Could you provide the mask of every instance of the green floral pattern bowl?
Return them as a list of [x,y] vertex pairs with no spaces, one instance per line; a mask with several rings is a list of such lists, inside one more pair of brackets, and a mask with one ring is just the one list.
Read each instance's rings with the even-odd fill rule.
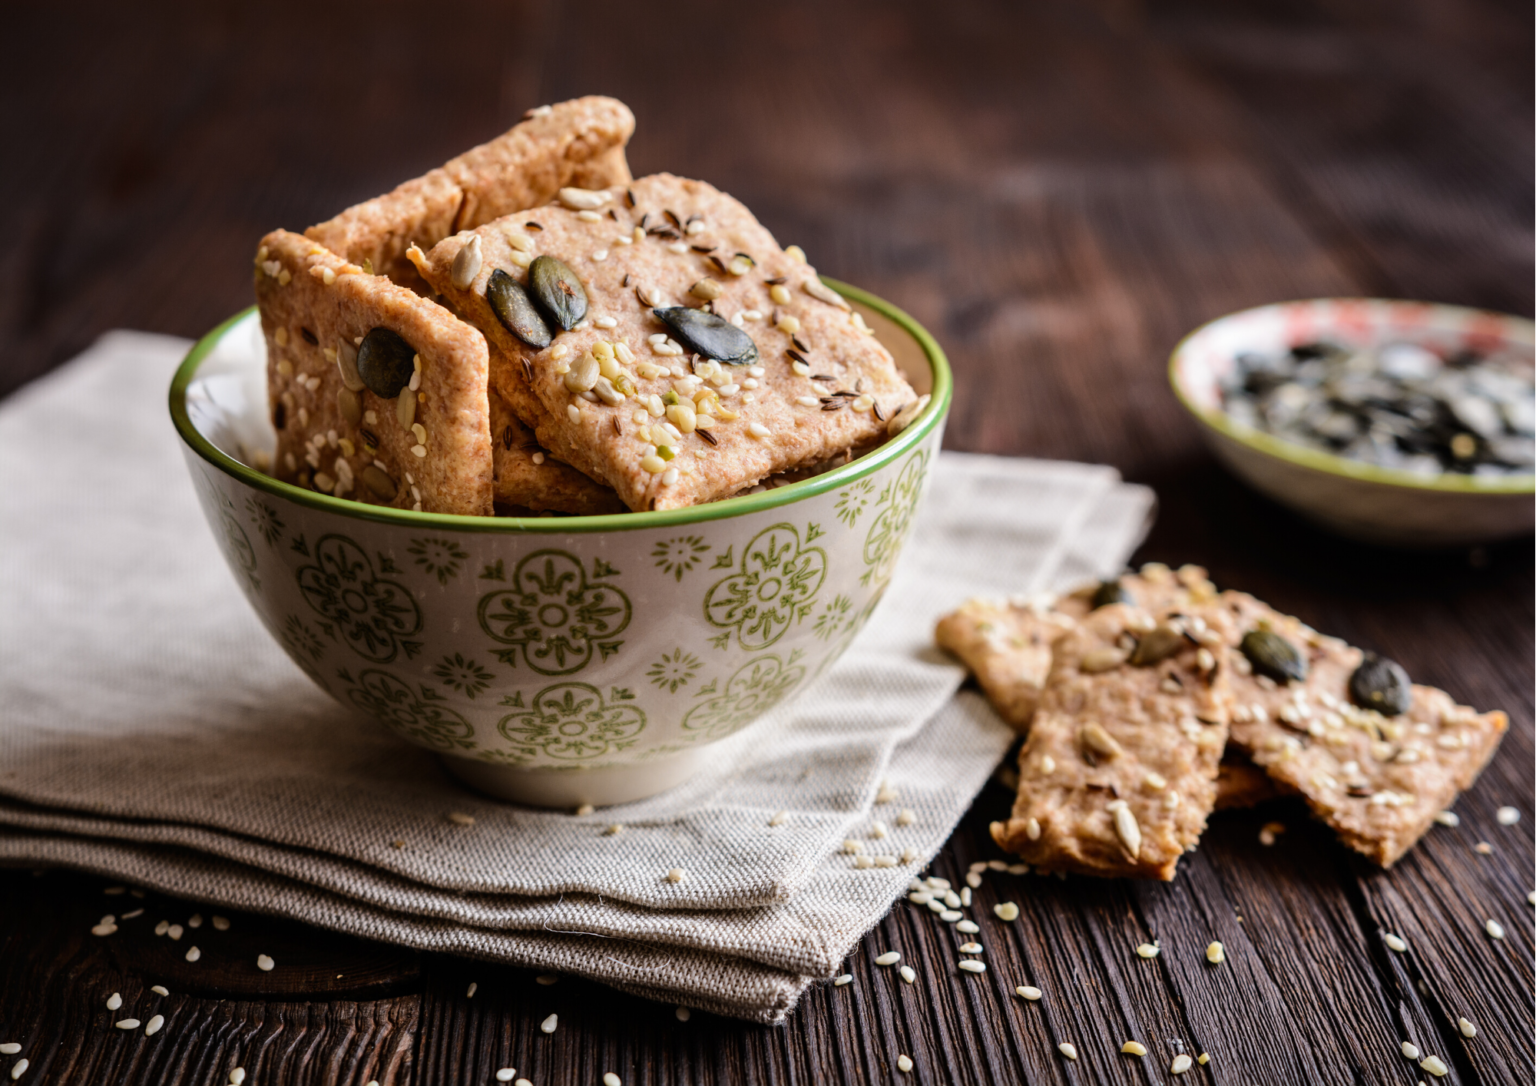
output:
[[254,310],[233,317],[197,343],[174,377],[169,404],[200,501],[234,575],[265,625],[299,667],[342,704],[364,712],[410,742],[438,752],[461,779],[500,797],[549,806],[618,803],[654,794],[687,779],[708,756],[707,746],[748,726],[805,688],[835,661],[878,605],[910,530],[941,441],[951,390],[949,366],[935,341],[903,312],[854,288],[832,282],[861,312],[930,404],[898,437],[848,465],[792,485],[687,509],[608,516],[522,519],[434,515],[365,505],[280,483],[253,467],[276,443],[265,410],[265,349]]

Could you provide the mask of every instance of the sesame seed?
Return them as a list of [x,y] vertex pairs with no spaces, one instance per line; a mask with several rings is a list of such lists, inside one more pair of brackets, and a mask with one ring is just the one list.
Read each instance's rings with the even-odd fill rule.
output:
[[953,890],[944,892],[944,903],[951,909],[959,908],[962,903],[961,898]]
[[1435,821],[1441,825],[1449,827],[1454,827],[1459,825],[1459,816],[1453,812],[1448,810],[1442,810],[1435,815]]
[[496,1081],[501,1082],[511,1082],[516,1076],[515,1068],[508,1067],[499,1069],[495,1074]]
[[688,1022],[691,1016],[691,1009],[685,1006],[679,1005],[675,1009],[675,1016],[679,1022]]
[[965,877],[968,888],[973,889],[981,888],[982,880],[981,875],[977,872],[971,870]]
[[477,982],[471,982],[468,986],[466,992],[466,999],[472,999],[476,993],[478,986]]
[[771,433],[767,427],[760,423],[754,422],[749,424],[748,431],[750,435],[760,440],[768,438]]
[[973,959],[963,959],[958,962],[958,968],[964,971],[974,973],[985,973],[987,968],[984,962]]
[[929,876],[926,881],[930,887],[936,889],[947,890],[951,888],[951,883],[945,878],[934,876]]
[[895,964],[901,960],[901,953],[894,951],[889,951],[877,956],[874,960],[876,965],[883,966],[889,966]]
[[183,927],[178,924],[171,924],[167,930],[167,935],[174,941],[178,941],[184,933]]
[[914,813],[909,809],[903,809],[898,814],[896,818],[896,824],[899,826],[906,826],[915,823],[916,817]]
[[1411,1060],[1416,1060],[1420,1055],[1420,1051],[1417,1046],[1406,1040],[1401,1043],[1401,1051],[1403,1056]]
[[[903,864],[911,864],[916,862],[920,856],[916,848],[908,847],[903,850],[900,859]],[[1533,897],[1536,897],[1536,892],[1533,892]]]
[[1160,947],[1155,944],[1143,943],[1136,947],[1136,952],[1141,958],[1148,959],[1156,958],[1160,953]]
[[126,1018],[116,1022],[115,1027],[121,1030],[133,1030],[138,1028],[141,1024],[140,1020],[133,1018]]
[[1536,905],[1536,890],[1532,890],[1527,897],[1528,904]]
[[151,1036],[158,1032],[162,1027],[164,1023],[164,1016],[156,1014],[145,1024],[145,1036]]
[[1194,1060],[1187,1054],[1181,1053],[1175,1056],[1170,1066],[1170,1072],[1176,1075],[1183,1074],[1191,1069]]
[[1491,855],[1493,851],[1493,847],[1487,842],[1478,842],[1473,849],[1476,853],[1483,855]]
[[834,982],[834,986],[844,986],[852,982],[853,978],[852,974],[842,974],[835,978]]
[[1406,951],[1408,947],[1406,941],[1399,936],[1393,933],[1384,933],[1384,941],[1391,950],[1401,953]]
[[942,899],[936,898],[932,898],[927,902],[927,906],[933,913],[942,913],[947,910],[943,903]]
[[1198,1056],[1196,1058],[1196,1062],[1202,1066],[1208,1064],[1210,1060],[1209,1053],[1203,1052]]
[[19,1059],[11,1070],[10,1077],[14,1080],[19,1079],[25,1072],[30,1065],[30,1061],[26,1058]]
[[910,1057],[905,1054],[899,1054],[896,1061],[896,1064],[899,1070],[904,1073],[910,1072],[913,1068],[913,1062]]
[[670,467],[663,472],[660,481],[662,485],[669,486],[673,485],[679,480],[679,473],[676,467]]
[[143,914],[145,910],[142,908],[138,908],[123,914],[121,918],[123,920],[133,919]]
[[625,826],[619,823],[614,823],[606,827],[602,833],[606,836],[614,836],[624,832]]
[[959,910],[951,909],[945,909],[939,913],[939,918],[946,922],[953,923],[963,919],[963,914]]
[[1010,922],[1016,920],[1020,914],[1020,910],[1016,903],[1010,902],[1001,902],[993,907],[994,914],[1000,919],[1006,922]]
[[1224,947],[1222,943],[1218,941],[1213,941],[1206,949],[1205,955],[1208,961],[1214,964],[1218,964],[1224,961],[1225,953]]
[[232,1086],[242,1086],[246,1077],[246,1073],[244,1067],[236,1067],[229,1072],[229,1081]]
[[926,905],[932,900],[932,895],[926,891],[914,891],[909,894],[909,899],[913,904]]
[[767,824],[774,827],[782,825],[787,822],[789,817],[788,812],[784,810],[780,810],[771,816]]
[[1122,1046],[1120,1050],[1122,1053],[1139,1057],[1143,1057],[1147,1055],[1147,1050],[1145,1046],[1136,1041],[1127,1041]]
[[0,1043],[0,1054],[7,1055],[15,1054],[21,1051],[21,1044],[13,1042]]
[[910,984],[914,983],[916,974],[914,968],[904,965],[898,970],[902,978],[906,983]]
[[972,942],[968,942],[961,945],[959,949],[962,953],[973,954],[982,954],[984,950],[980,943]]
[[163,997],[168,996],[170,993],[163,985],[154,985],[149,990]]
[[163,920],[158,922],[154,930],[154,934],[157,936],[165,935],[170,926],[168,921]]
[[978,934],[980,930],[979,926],[973,921],[967,919],[961,921],[956,924],[956,930],[965,934]]
[[1505,930],[1501,924],[1492,919],[1488,919],[1485,923],[1485,930],[1490,937],[1496,940],[1500,940],[1504,938]]
[[969,908],[972,904],[972,887],[968,886],[962,889],[960,895],[960,903],[963,908]]
[[122,1006],[123,1001],[119,993],[114,992],[107,1000],[105,1005],[108,1010],[117,1010]]
[[1022,986],[1017,986],[1015,990],[1018,995],[1028,1001],[1039,1001],[1043,995],[1042,989],[1034,986],[1024,985]]
[[1511,826],[1517,824],[1520,820],[1521,815],[1519,810],[1510,806],[1505,806],[1498,809],[1496,816],[1499,823],[1505,826]]
[[196,946],[191,946],[186,953],[185,958],[188,962],[195,962],[199,960],[201,956],[201,950]]
[[553,1013],[541,1022],[540,1027],[541,1031],[547,1034],[552,1034],[556,1030],[558,1023],[558,1015]]
[[1432,1075],[1439,1077],[1443,1077],[1448,1074],[1449,1068],[1438,1056],[1430,1055],[1420,1062],[1420,1067]]
[[1458,1027],[1463,1036],[1470,1039],[1476,1036],[1477,1032],[1477,1028],[1473,1022],[1463,1016],[1458,1018]]
[[474,817],[465,813],[456,811],[448,812],[446,817],[449,821],[462,826],[470,826],[474,825],[475,821]]
[[612,1072],[606,1072],[603,1077],[604,1086],[622,1086],[622,1081],[618,1075]]
[[1077,1050],[1073,1044],[1069,1042],[1062,1042],[1057,1046],[1062,1055],[1071,1060],[1075,1061],[1078,1057]]
[[215,930],[222,931],[227,931],[230,926],[230,921],[225,917],[214,915],[211,919],[211,923]]
[[674,868],[668,871],[666,875],[667,881],[675,884],[680,883],[688,877],[686,869]]
[[202,927],[203,922],[203,917],[199,914],[195,914],[187,921],[187,927],[194,929]]
[[275,966],[275,961],[269,956],[265,954],[259,954],[256,963],[259,970],[266,972],[271,971]]
[[537,983],[543,986],[550,986],[556,984],[560,978],[554,974],[541,974],[535,978]]

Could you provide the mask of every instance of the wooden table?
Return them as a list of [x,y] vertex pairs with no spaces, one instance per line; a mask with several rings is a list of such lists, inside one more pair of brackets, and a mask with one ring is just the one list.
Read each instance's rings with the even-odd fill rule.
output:
[[[1292,805],[1220,816],[1172,885],[991,876],[977,896],[982,916],[998,898],[1018,900],[1024,915],[994,937],[986,976],[957,975],[936,922],[901,903],[848,962],[852,986],[814,988],[783,1030],[698,1015],[681,1024],[671,1010],[572,979],[541,988],[528,973],[401,951],[244,915],[230,932],[304,967],[258,977],[165,971],[163,954],[86,933],[104,908],[100,881],[63,873],[0,873],[0,1041],[25,1041],[30,1083],[222,1083],[236,1061],[259,1083],[486,1083],[505,1065],[539,1083],[596,1083],[611,1069],[626,1082],[1165,1082],[1177,1048],[1213,1057],[1180,1082],[1407,1084],[1426,1077],[1397,1051],[1405,1037],[1446,1059],[1454,1083],[1529,1083],[1532,1075],[1532,540],[1453,553],[1398,555],[1339,542],[1253,494],[1216,468],[1166,387],[1162,362],[1181,333],[1218,314],[1270,300],[1344,293],[1421,298],[1532,312],[1532,11],[1529,3],[1458,0],[1366,5],[1280,0],[1245,6],[1186,2],[687,5],[664,14],[642,4],[268,3],[14,6],[10,10],[0,115],[0,393],[18,387],[119,325],[195,336],[250,300],[249,258],[258,235],[277,224],[300,228],[497,133],[529,105],[597,91],[624,97],[639,116],[632,166],[707,178],[746,201],[784,242],[801,242],[821,269],[895,300],[936,333],[958,371],[951,448],[1107,462],[1158,490],[1162,514],[1140,557],[1204,563],[1220,583],[1249,590],[1321,628],[1386,653],[1467,703],[1509,710],[1514,727],[1452,828],[1437,828],[1389,874],[1356,861]],[[163,980],[173,988],[159,1038],[101,1028],[103,1000]],[[932,870],[957,880],[972,860],[995,856],[984,829],[1010,798],[995,784],[982,794]],[[919,967],[912,987],[870,964],[888,946]],[[1201,952],[1211,937],[1226,942],[1226,966],[1210,969]],[[1256,836],[1270,819],[1290,827],[1269,849]],[[1145,962],[1131,948],[1155,935],[1166,952]],[[1036,1005],[1011,994],[1026,979],[1047,993]],[[1152,1050],[1144,1061],[1117,1054],[1130,1037]],[[1411,950],[1390,953],[1380,931],[1401,932]],[[1508,803],[1524,818],[1507,828],[1493,814]],[[1483,933],[1488,916],[1508,929],[1501,943]],[[550,1038],[536,1024],[553,1010],[562,1021]],[[1480,1029],[1470,1042],[1456,1031],[1462,1014]],[[150,897],[157,914],[194,911]]]

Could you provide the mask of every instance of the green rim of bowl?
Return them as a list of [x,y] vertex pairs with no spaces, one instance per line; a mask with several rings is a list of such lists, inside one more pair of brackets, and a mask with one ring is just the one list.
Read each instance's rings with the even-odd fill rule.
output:
[[247,485],[305,506],[378,522],[419,527],[431,525],[463,531],[566,534],[638,530],[683,525],[752,514],[836,489],[887,466],[924,441],[945,419],[952,397],[952,377],[946,355],[931,335],[908,314],[877,296],[824,276],[822,281],[840,294],[885,316],[916,339],[932,369],[931,401],[920,417],[893,439],[847,465],[811,479],[759,493],[678,509],[593,516],[547,517],[487,517],[426,513],[371,505],[317,493],[275,479],[241,463],[217,448],[193,426],[186,405],[186,393],[202,362],[231,327],[255,310],[253,306],[230,317],[198,340],[178,369],[170,386],[169,403],[172,420],[182,440],[206,462]]
[[[1430,479],[1407,472],[1380,467],[1304,447],[1234,422],[1222,412],[1203,408],[1191,400],[1181,383],[1178,364],[1185,347],[1194,337],[1220,321],[1246,313],[1278,306],[1323,302],[1366,302],[1423,305],[1394,299],[1326,298],[1279,302],[1234,312],[1204,323],[1184,336],[1169,355],[1168,378],[1175,395],[1188,412],[1208,428],[1233,441],[1293,465],[1355,480],[1400,488],[1447,493],[1502,495],[1536,495],[1536,474],[1496,478],[1445,473]],[[1460,309],[1465,307],[1439,306],[1439,308]]]

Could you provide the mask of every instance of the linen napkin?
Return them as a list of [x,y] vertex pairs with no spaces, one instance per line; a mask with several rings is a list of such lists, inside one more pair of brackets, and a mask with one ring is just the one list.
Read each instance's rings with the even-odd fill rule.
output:
[[[930,645],[934,618],[971,595],[1046,591],[1118,568],[1142,536],[1153,498],[1102,467],[945,454],[882,607],[842,659],[796,701],[717,747],[710,770],[669,794],[583,816],[513,807],[469,793],[422,753],[333,702],[284,657],[241,597],[199,512],[162,399],[186,342],[124,331],[108,335],[83,356],[0,404],[0,444],[16,469],[0,543],[0,863],[69,865],[203,901],[282,915],[378,939],[584,975],[639,993],[762,1021],[781,1021],[809,982],[829,975],[943,841],[1010,742],[1011,734],[973,695],[954,696],[963,672]],[[891,868],[857,869],[840,846],[857,837],[869,852],[917,858]],[[660,877],[675,866],[690,872],[680,885]],[[472,827],[448,821],[449,811],[472,814]]]

